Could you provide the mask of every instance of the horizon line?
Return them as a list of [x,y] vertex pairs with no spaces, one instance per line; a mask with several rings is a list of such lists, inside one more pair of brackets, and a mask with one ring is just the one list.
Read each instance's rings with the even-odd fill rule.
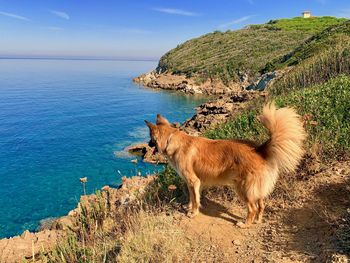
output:
[[74,57],[48,56],[1,56],[0,54],[0,60],[11,59],[12,60],[18,59],[18,60],[22,59],[26,59],[31,60],[29,59],[36,60],[85,60],[104,61],[159,61],[159,58],[127,58],[119,57],[121,58],[105,57]]

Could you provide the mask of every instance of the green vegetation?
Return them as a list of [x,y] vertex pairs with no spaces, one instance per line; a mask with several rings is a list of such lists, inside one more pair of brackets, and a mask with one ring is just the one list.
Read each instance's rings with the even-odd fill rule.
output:
[[270,65],[277,69],[282,68],[286,66],[293,66],[319,53],[334,47],[336,45],[342,44],[343,45],[349,45],[350,29],[350,21],[346,20],[345,22],[327,28],[321,32],[315,35],[309,39],[290,53],[276,59],[271,62],[270,61]]
[[81,211],[76,218],[75,221],[68,232],[68,237],[58,244],[54,250],[46,255],[41,255],[40,262],[57,262],[61,263],[74,262],[98,262],[115,261],[119,251],[120,245],[119,237],[122,235],[128,218],[124,216],[124,211],[120,211],[120,213],[111,213],[106,198],[101,191],[97,191],[93,199],[89,201],[81,201],[80,208]]
[[[350,77],[343,75],[331,80],[326,83],[305,89],[296,90],[284,96],[278,96],[275,98],[277,106],[290,106],[295,107],[300,114],[305,117],[305,126],[308,136],[306,149],[309,149],[316,144],[321,147],[320,152],[322,156],[332,157],[350,150]],[[248,110],[233,120],[207,133],[208,137],[216,139],[239,138],[263,142],[267,136],[263,126],[256,120],[257,110]]]
[[[176,171],[167,165],[164,170],[158,173],[156,179],[153,184],[152,188],[150,188],[145,197],[145,200],[150,204],[155,204],[160,207],[166,208],[170,205],[175,204],[175,205],[184,201],[187,197],[183,194],[186,187],[184,182],[181,177],[177,176]],[[169,190],[169,186],[173,187],[173,189]]]
[[344,18],[339,19],[334,17],[329,16],[325,16],[323,17],[312,17],[308,19],[306,19],[302,17],[296,17],[292,19],[286,19],[272,20],[267,23],[268,26],[271,26],[272,29],[289,31],[293,31],[297,30],[302,31],[307,31],[312,33],[313,34],[317,33],[330,26],[338,24],[347,20]]
[[295,66],[289,72],[279,79],[274,82],[271,89],[272,93],[277,94],[286,94],[293,90],[303,88],[322,83],[341,74],[350,74],[350,37],[344,37],[346,36],[337,38],[341,41],[331,47],[332,48],[325,49]]
[[275,93],[288,92],[296,87],[305,87],[323,82],[340,74],[350,73],[350,21],[347,21],[335,26],[330,27],[309,39],[306,43],[301,45],[292,52],[274,60],[266,65],[264,72],[287,67],[295,66],[282,78],[275,82],[273,90]]
[[264,71],[268,62],[291,52],[306,40],[313,35],[320,32],[329,26],[341,24],[344,20],[331,17],[316,17],[318,18],[306,19],[299,18],[275,20],[266,24],[258,25],[253,25],[241,30],[221,32],[217,31],[188,41],[182,44],[165,54],[160,60],[158,70],[163,72],[166,71],[178,74],[183,74],[196,77],[199,81],[204,81],[210,78],[219,78],[226,84],[233,80],[237,80],[242,73],[247,73],[251,76],[255,76]]

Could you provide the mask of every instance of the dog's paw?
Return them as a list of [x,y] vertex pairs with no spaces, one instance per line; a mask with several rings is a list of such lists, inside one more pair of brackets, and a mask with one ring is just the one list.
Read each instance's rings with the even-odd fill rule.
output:
[[263,220],[261,219],[257,219],[255,222],[255,224],[259,224],[263,223]]
[[185,209],[187,211],[191,211],[192,209],[192,204],[186,204],[182,205],[183,209]]
[[237,226],[243,229],[246,228],[248,228],[250,225],[243,222],[239,222],[238,221]]
[[187,214],[187,215],[189,218],[193,218],[198,215],[199,212],[197,211],[189,211]]

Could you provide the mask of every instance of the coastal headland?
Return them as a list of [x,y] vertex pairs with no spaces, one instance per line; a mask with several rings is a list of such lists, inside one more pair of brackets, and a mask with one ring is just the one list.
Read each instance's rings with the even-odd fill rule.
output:
[[[63,258],[62,262],[77,262],[77,258],[84,258],[83,262],[117,260],[124,262],[148,260],[155,262],[173,261],[224,262],[348,262],[350,251],[350,169],[349,110],[350,88],[350,20],[327,17],[316,17],[309,20],[300,18],[273,20],[261,25],[253,25],[238,31],[214,32],[186,42],[165,54],[154,71],[136,77],[134,81],[148,88],[171,90],[193,94],[203,94],[213,96],[209,101],[197,107],[196,114],[180,125],[174,125],[194,136],[204,136],[214,139],[247,139],[262,143],[268,136],[256,119],[263,103],[274,100],[278,106],[293,106],[302,117],[308,137],[305,147],[305,156],[296,173],[281,175],[274,191],[268,201],[266,221],[247,230],[235,227],[236,223],[244,217],[244,207],[230,188],[216,188],[205,190],[200,215],[192,220],[185,216],[184,204],[188,198],[183,182],[170,167],[155,175],[147,177],[124,178],[120,189],[105,187],[94,195],[82,196],[78,207],[66,216],[53,221],[43,230],[36,233],[24,232],[21,236],[0,240],[0,262],[17,262],[23,259],[28,261],[51,262]],[[167,163],[163,156],[154,157],[149,154],[152,150],[146,143],[127,150],[141,152],[147,162]]]

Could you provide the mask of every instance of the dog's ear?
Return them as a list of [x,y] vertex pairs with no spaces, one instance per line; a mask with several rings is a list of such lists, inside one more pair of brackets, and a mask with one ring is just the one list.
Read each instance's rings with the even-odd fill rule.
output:
[[156,123],[158,125],[163,124],[170,125],[169,121],[165,118],[159,114],[157,114]]
[[151,129],[153,129],[157,126],[155,125],[150,122],[146,120],[143,121],[147,124],[146,125]]

